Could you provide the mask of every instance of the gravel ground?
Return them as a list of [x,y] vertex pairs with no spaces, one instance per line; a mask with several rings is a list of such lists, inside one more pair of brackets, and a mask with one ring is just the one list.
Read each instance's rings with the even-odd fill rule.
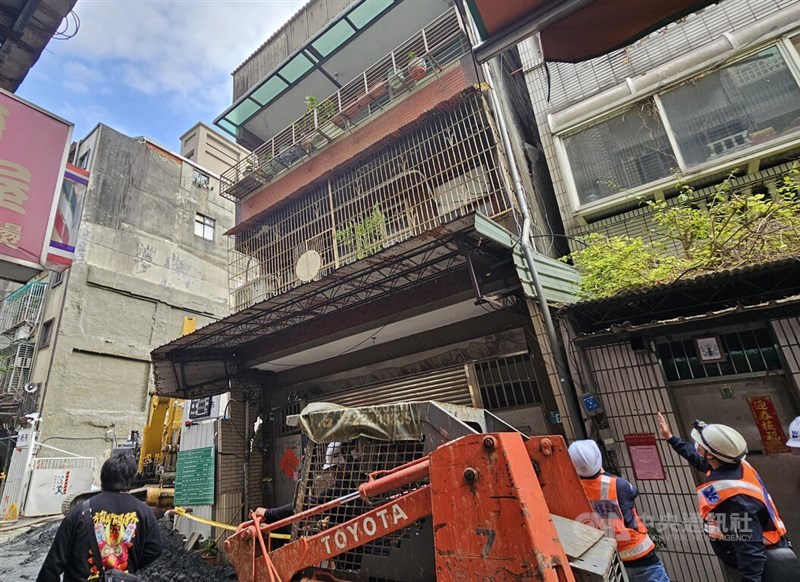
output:
[[[138,573],[145,582],[225,582],[236,580],[235,570],[229,565],[212,566],[203,561],[196,552],[188,552],[183,549],[183,540],[180,535],[171,531],[171,523],[166,519],[160,519],[159,523],[164,543],[164,551],[157,561]],[[0,554],[0,580],[34,581],[61,521],[50,521],[32,524],[30,530],[24,527],[12,530],[0,530],[0,543],[2,547]]]

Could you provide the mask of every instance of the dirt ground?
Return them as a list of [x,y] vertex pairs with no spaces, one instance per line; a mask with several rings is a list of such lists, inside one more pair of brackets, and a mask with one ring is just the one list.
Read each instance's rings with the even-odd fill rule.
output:
[[[28,523],[19,523],[18,527],[10,528],[4,527],[0,528],[0,580],[34,581],[59,526],[60,520],[33,520]],[[137,574],[146,582],[224,582],[236,580],[236,573],[230,565],[212,566],[203,561],[196,552],[188,552],[183,549],[183,539],[179,534],[171,532],[171,524],[168,519],[161,519],[159,523],[164,543],[164,551],[158,560]]]

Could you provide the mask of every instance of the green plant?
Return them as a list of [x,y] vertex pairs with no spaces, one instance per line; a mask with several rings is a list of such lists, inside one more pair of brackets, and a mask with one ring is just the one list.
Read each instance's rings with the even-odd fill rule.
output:
[[381,249],[386,222],[385,216],[376,203],[370,213],[359,220],[353,220],[345,227],[336,231],[336,237],[339,244],[354,250],[358,258],[361,259],[373,254]]
[[678,182],[678,197],[673,201],[658,200],[644,202],[653,210],[652,221],[659,229],[663,241],[649,242],[640,237],[622,236],[608,237],[595,233],[582,238],[586,246],[567,256],[582,274],[581,296],[586,299],[609,297],[622,291],[640,288],[660,283],[670,283],[690,274],[694,275],[800,255],[800,198],[797,181],[800,168],[797,163],[776,183],[774,195],[761,192],[741,193],[733,190],[731,176],[715,188],[711,195],[703,199],[689,186]]
[[407,57],[409,61],[413,60],[416,56],[416,52],[414,51],[410,51],[407,53]]
[[202,556],[214,556],[218,555],[219,551],[217,545],[216,540],[212,538],[206,538],[199,544],[198,548]]

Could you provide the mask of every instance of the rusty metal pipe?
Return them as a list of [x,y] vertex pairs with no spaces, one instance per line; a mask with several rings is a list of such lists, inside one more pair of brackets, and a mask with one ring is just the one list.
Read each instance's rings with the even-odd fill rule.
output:
[[384,476],[367,482],[360,485],[358,492],[361,498],[366,500],[417,481],[420,481],[429,477],[430,467],[430,460],[426,457],[421,460],[407,464]]

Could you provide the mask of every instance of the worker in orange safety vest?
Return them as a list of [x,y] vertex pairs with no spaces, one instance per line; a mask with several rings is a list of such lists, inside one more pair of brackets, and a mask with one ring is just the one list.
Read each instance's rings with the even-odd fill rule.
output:
[[796,582],[800,577],[800,564],[786,537],[787,530],[774,503],[757,471],[744,459],[748,451],[745,439],[739,432],[729,426],[694,421],[691,436],[694,444],[684,441],[673,435],[663,414],[658,412],[659,431],[673,449],[696,469],[705,473],[704,483],[696,487],[699,511],[714,552],[728,569],[734,580],[745,582]]
[[572,443],[568,449],[569,453],[594,512],[593,523],[617,541],[617,549],[625,567],[626,573],[630,582],[669,582],[669,578],[663,565],[656,553],[655,545],[635,508],[635,499],[639,493],[636,487],[624,479],[604,472],[602,468],[602,455],[596,442],[592,440],[579,440]]

